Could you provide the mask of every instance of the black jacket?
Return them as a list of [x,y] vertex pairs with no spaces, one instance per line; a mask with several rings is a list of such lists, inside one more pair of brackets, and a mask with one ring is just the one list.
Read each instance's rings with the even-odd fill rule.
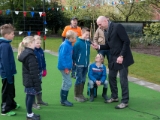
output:
[[29,48],[25,48],[25,50],[18,56],[18,60],[23,63],[22,69],[23,73],[22,71],[23,79],[23,85],[27,88],[33,87],[37,92],[41,91],[41,82],[39,73],[38,63],[34,53],[34,50]]
[[[134,63],[133,57],[130,49],[130,41],[124,27],[120,24],[111,22],[111,23],[109,27],[107,38],[104,40],[106,40],[106,44],[104,45],[100,45],[100,49],[103,50],[109,49],[110,51],[109,68],[110,69],[119,70],[123,68],[123,67],[127,67]],[[116,63],[117,58],[122,55],[123,57],[123,63],[121,64]]]

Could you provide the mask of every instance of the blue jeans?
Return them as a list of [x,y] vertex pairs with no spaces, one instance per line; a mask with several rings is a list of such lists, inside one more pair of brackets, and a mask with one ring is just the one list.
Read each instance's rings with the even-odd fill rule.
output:
[[72,69],[71,76],[75,76],[76,69],[76,65],[74,64],[73,63]]
[[80,84],[85,83],[86,79],[86,76],[88,71],[88,67],[77,67],[76,65],[76,80],[75,85],[79,85]]
[[98,53],[103,55],[105,57],[106,56],[109,63],[110,51],[111,50],[98,50]]
[[[93,88],[95,83],[91,80],[89,80],[89,84],[90,88]],[[106,88],[107,88],[108,84],[108,81],[106,80],[102,83],[100,84],[105,86],[103,87]]]
[[70,91],[68,90],[70,89],[72,85],[71,76],[70,78],[70,73],[68,74],[65,73],[64,70],[60,70],[60,71],[62,75],[62,88],[61,89],[66,91]]

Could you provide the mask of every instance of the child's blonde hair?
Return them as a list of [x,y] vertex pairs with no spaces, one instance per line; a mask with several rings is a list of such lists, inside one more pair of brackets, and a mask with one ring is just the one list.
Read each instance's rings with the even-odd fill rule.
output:
[[67,39],[74,38],[75,39],[77,35],[74,31],[70,30],[69,29],[66,33],[66,37]]
[[98,53],[97,55],[99,55],[102,61],[102,65],[104,62],[104,56],[102,54]]
[[3,37],[5,34],[9,34],[15,30],[15,28],[10,24],[5,24],[1,26],[0,27],[0,33]]
[[37,35],[34,35],[34,39],[36,40],[40,40],[41,42],[41,36]]
[[25,48],[26,47],[28,47],[29,43],[31,43],[35,41],[34,37],[32,36],[26,36],[28,37],[24,37],[22,41],[22,42],[19,43],[18,51],[18,55],[17,58]]

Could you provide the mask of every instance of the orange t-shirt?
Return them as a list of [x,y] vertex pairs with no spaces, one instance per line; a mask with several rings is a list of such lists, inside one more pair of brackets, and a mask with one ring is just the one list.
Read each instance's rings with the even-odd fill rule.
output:
[[[78,27],[74,28],[69,25],[65,27],[63,33],[62,32],[62,37],[66,37],[66,33],[68,30],[72,30],[77,33],[77,35],[78,37],[82,35],[81,30],[81,28],[77,26]],[[76,41],[76,40],[72,43],[72,47]]]

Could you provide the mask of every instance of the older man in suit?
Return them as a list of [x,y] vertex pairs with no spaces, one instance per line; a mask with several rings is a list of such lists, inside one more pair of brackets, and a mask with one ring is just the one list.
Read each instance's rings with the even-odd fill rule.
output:
[[110,50],[109,69],[109,82],[111,90],[111,98],[105,101],[107,103],[118,102],[118,95],[117,81],[116,79],[118,71],[120,76],[120,81],[122,92],[122,96],[121,103],[114,108],[119,109],[125,108],[128,106],[129,98],[128,78],[128,67],[132,64],[134,63],[133,57],[130,48],[130,41],[126,32],[124,28],[121,24],[111,22],[104,16],[99,16],[97,20],[97,24],[99,27],[100,28],[104,30],[105,40],[105,45],[101,45],[93,44],[92,47],[96,49],[105,50]]

